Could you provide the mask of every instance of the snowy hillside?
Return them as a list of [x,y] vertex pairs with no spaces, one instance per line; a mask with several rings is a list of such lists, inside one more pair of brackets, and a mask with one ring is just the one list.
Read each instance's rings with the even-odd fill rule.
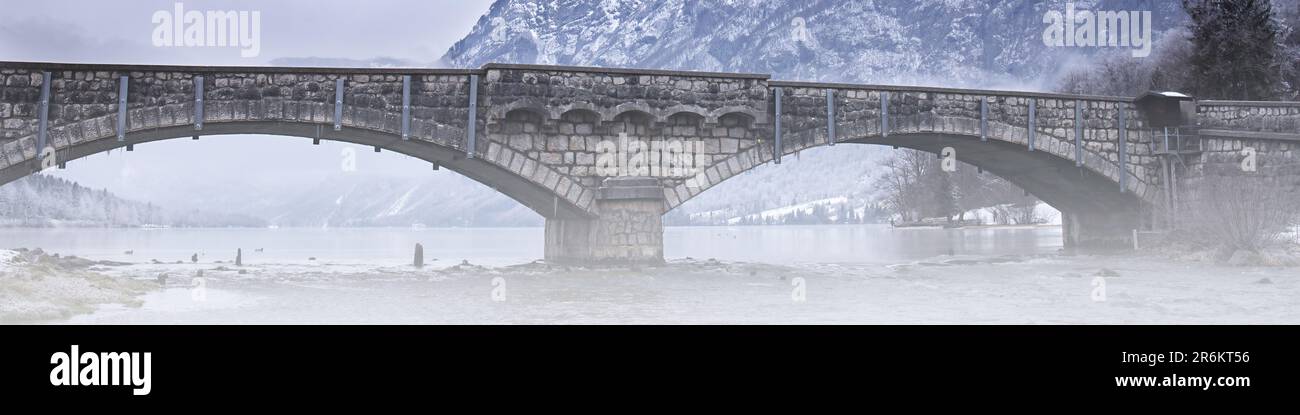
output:
[[0,187],[0,227],[126,227],[167,226],[190,227],[264,226],[264,222],[256,218],[238,214],[218,213],[202,210],[169,210],[150,203],[127,200],[101,189],[91,189],[66,180],[46,175],[39,174],[30,176]]
[[[482,17],[469,35],[453,46],[441,60],[449,67],[476,67],[488,62],[549,64],[769,73],[780,79],[959,86],[1019,86],[1032,89],[1054,79],[1066,62],[1094,50],[1074,48],[1047,48],[1042,41],[1044,12],[1065,9],[1065,1],[909,0],[892,1],[766,0],[699,1],[695,0],[558,0],[554,1],[500,0]],[[1152,10],[1155,30],[1161,31],[1181,25],[1187,19],[1178,2],[1143,0],[1073,0],[1076,9],[1121,10]]]

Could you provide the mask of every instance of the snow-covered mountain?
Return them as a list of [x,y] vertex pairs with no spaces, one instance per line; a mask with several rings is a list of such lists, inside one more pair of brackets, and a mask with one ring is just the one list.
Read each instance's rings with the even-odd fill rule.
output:
[[[467,36],[449,50],[441,60],[449,67],[473,67],[492,62],[768,73],[779,79],[958,86],[1038,88],[1053,81],[1067,63],[1095,52],[1092,48],[1050,48],[1043,44],[1044,16],[1049,10],[1065,11],[1067,1],[1013,0],[615,0],[559,0],[544,2],[525,0],[496,1]],[[1072,0],[1076,10],[1151,10],[1156,34],[1187,22],[1179,2],[1158,0]]]

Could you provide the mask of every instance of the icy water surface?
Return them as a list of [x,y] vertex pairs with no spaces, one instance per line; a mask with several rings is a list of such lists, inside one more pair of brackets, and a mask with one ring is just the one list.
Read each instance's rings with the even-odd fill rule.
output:
[[[1059,254],[1061,229],[1052,227],[1007,229],[892,229],[884,225],[669,228],[665,235],[668,266],[596,270],[547,266],[533,261],[541,257],[542,229],[489,229],[27,230],[1,230],[5,245],[41,247],[50,252],[132,263],[94,268],[108,275],[152,281],[167,274],[165,288],[147,291],[137,304],[99,306],[96,311],[52,322],[87,323],[196,323],[235,324],[285,323],[504,324],[728,323],[1043,324],[1076,323],[1299,323],[1296,269],[1225,267],[1136,256],[1070,256]],[[417,270],[410,266],[412,245],[422,242],[429,267]],[[243,267],[231,265],[235,248],[244,248]],[[200,253],[199,264],[189,262],[194,252]]]

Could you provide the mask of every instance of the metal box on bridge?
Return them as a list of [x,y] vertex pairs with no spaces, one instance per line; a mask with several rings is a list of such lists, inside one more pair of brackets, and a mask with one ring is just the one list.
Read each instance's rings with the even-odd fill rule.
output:
[[1168,91],[1149,91],[1135,99],[1134,104],[1146,119],[1154,134],[1158,139],[1152,144],[1154,153],[1172,155],[1200,153],[1201,149],[1197,128],[1197,105],[1194,98],[1183,93]]
[[1146,118],[1150,127],[1155,128],[1162,128],[1169,127],[1173,128],[1196,125],[1196,103],[1194,98],[1183,93],[1168,91],[1150,91],[1139,96],[1134,102],[1135,106]]

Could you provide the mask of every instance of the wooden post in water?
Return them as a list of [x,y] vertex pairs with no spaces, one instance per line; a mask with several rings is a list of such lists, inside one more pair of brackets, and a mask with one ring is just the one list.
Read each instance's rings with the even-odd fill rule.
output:
[[416,242],[415,246],[414,257],[414,266],[421,269],[424,265],[424,252],[422,244]]
[[242,248],[238,248],[240,249],[237,249],[237,255],[235,261],[235,265],[238,266],[242,266]]

